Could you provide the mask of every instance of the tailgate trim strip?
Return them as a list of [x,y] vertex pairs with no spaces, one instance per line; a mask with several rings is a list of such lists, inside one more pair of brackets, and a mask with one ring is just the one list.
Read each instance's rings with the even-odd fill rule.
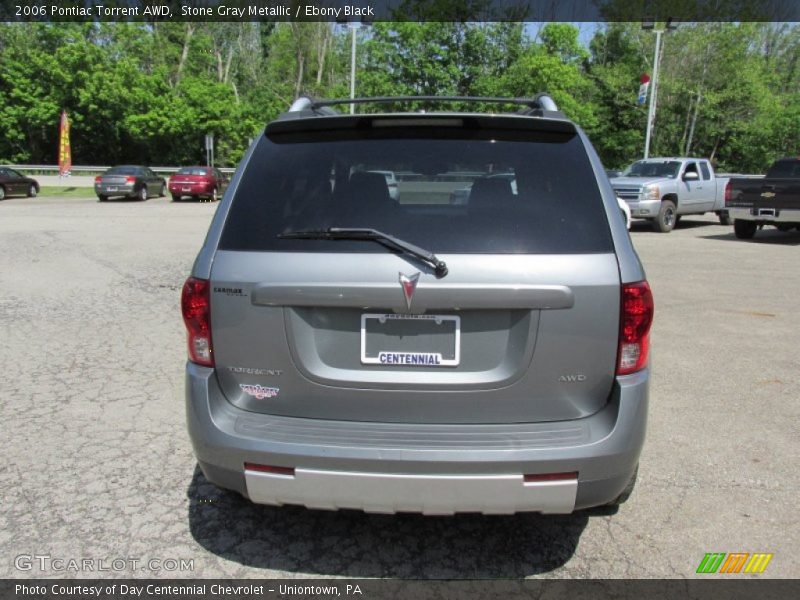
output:
[[[454,284],[432,283],[427,285],[419,284],[414,296],[414,310],[452,308],[456,297],[458,309],[502,308],[507,309],[570,309],[574,304],[574,292],[567,286],[556,285],[478,284]],[[374,308],[395,307],[407,313],[402,289],[395,283],[361,283],[351,282],[342,284],[282,283],[255,284],[251,296],[252,305],[281,306],[347,307]]]

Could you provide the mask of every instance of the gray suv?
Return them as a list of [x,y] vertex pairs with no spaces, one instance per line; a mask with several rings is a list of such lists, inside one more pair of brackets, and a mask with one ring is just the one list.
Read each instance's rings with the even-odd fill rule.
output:
[[[543,93],[532,99],[396,98],[392,102],[495,102],[521,106],[519,112],[390,112],[343,114],[332,107],[352,101],[299,99],[252,143],[225,195],[181,295],[188,336],[186,391],[188,429],[200,467],[208,480],[259,503],[392,513],[406,511],[428,514],[541,512],[560,513],[623,502],[633,489],[646,426],[649,375],[648,347],[653,308],[651,293],[602,165],[585,134]],[[398,194],[391,195],[383,172],[398,173]],[[450,196],[471,182],[465,201],[452,205]],[[355,99],[355,103],[388,102],[384,99]]]

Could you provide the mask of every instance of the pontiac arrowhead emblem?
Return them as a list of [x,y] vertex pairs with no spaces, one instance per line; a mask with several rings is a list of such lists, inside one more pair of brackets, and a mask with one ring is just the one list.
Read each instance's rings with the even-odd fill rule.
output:
[[417,273],[409,277],[399,272],[399,281],[402,287],[408,311],[410,310],[413,297],[420,274],[418,271]]

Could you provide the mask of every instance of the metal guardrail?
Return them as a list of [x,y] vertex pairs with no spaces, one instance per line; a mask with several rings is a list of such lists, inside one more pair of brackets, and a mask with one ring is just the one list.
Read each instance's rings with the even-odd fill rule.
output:
[[[57,165],[3,165],[16,170],[31,173],[50,174],[58,175],[60,169]],[[111,168],[111,166],[73,166],[70,171],[72,174],[91,173],[102,173]],[[148,168],[157,173],[174,173],[184,167],[158,166],[149,166]],[[234,174],[235,168],[220,167],[219,170],[226,174]]]

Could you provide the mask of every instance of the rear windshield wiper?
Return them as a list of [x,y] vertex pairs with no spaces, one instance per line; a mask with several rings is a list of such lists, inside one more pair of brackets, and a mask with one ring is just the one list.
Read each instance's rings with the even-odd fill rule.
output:
[[436,278],[444,278],[448,273],[448,268],[445,262],[437,258],[434,254],[415,245],[372,228],[329,228],[325,229],[292,231],[279,234],[278,237],[282,239],[319,239],[342,240],[371,240],[400,250],[416,257],[433,267]]

